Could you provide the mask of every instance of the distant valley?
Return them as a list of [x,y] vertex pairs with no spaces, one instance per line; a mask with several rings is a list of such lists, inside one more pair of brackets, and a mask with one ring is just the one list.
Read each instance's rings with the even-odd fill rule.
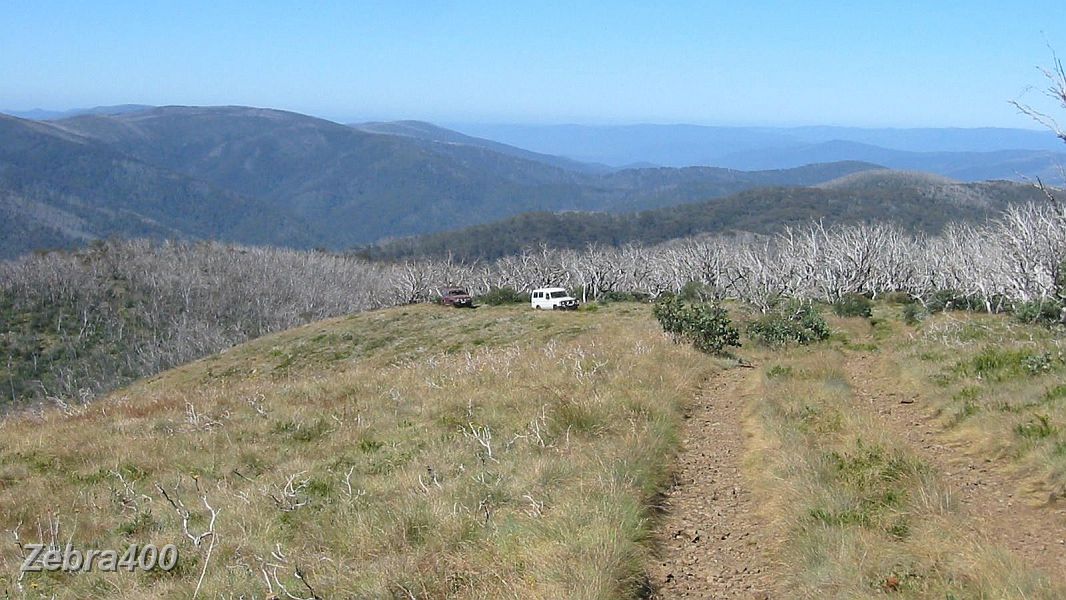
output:
[[[0,257],[12,257],[35,250],[73,247],[103,238],[202,239],[297,248],[358,249],[371,256],[394,257],[451,252],[471,258],[495,257],[542,241],[562,246],[650,242],[703,232],[764,231],[817,218],[835,222],[890,220],[914,229],[934,231],[950,219],[982,220],[1010,202],[1035,197],[1029,186],[1005,183],[965,183],[886,173],[884,167],[936,173],[963,182],[1040,176],[1054,184],[1057,165],[1066,163],[1052,135],[1024,130],[868,130],[841,128],[716,128],[689,126],[582,127],[576,126],[482,127],[483,138],[419,121],[372,122],[346,125],[292,112],[257,108],[123,105],[57,113],[33,111],[42,121],[0,115]],[[680,165],[618,168],[623,161]],[[989,149],[1025,145],[1025,150]]]
[[11,257],[34,249],[64,247],[110,236],[203,239],[341,250],[390,238],[461,228],[535,211],[636,211],[705,200],[763,186],[813,185],[877,166],[853,161],[757,172],[702,167],[612,170],[540,154],[418,123],[349,126],[284,111],[239,107],[163,107],[144,110],[96,111],[50,122],[0,117],[0,215],[4,216],[2,256]]

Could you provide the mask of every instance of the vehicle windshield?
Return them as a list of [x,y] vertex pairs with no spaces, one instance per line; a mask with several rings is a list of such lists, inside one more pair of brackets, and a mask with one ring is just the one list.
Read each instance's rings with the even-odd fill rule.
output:
[[445,293],[448,295],[468,295],[466,291],[461,289],[452,289],[454,290],[449,290]]
[[567,295],[568,294],[564,291],[556,291],[550,293],[550,297],[553,298],[559,298],[566,297]]

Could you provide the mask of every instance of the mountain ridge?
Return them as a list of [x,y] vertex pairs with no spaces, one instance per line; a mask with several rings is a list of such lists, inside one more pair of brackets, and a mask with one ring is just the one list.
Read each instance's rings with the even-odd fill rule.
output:
[[[487,138],[535,151],[614,166],[644,162],[674,167],[711,165],[750,170],[781,168],[826,160],[863,160],[894,168],[923,170],[973,181],[1009,177],[1017,179],[1039,175],[1057,174],[1057,166],[1066,163],[1060,140],[1047,131],[1003,128],[863,128],[830,126],[764,127],[641,124],[627,125],[531,125],[457,124],[455,128],[468,134]],[[804,153],[834,149],[847,151],[818,159]],[[977,168],[963,169],[958,165],[976,159],[983,161]]]
[[260,243],[272,242],[299,248],[309,247],[311,241],[298,217],[282,212],[283,219],[267,218],[260,202],[130,157],[92,139],[41,122],[5,117],[0,119],[0,197],[0,240],[0,255],[13,256],[28,250],[68,246],[111,236],[132,237],[214,239]]
[[[403,135],[367,131],[297,113],[267,108],[167,106],[115,114],[86,114],[55,121],[20,121],[27,135],[64,136],[81,144],[82,151],[99,155],[91,183],[99,193],[92,197],[106,205],[117,202],[112,196],[134,197],[146,202],[171,193],[161,188],[164,173],[183,182],[180,196],[214,194],[200,199],[205,206],[255,206],[254,216],[274,224],[274,234],[248,232],[234,241],[343,249],[392,238],[465,227],[533,211],[634,211],[712,198],[763,185],[811,185],[877,166],[850,162],[753,173],[718,168],[668,169],[635,169],[598,173],[562,168],[519,149],[503,148],[487,140],[476,140],[432,126],[405,124]],[[72,238],[105,234],[234,238],[232,231],[221,232],[182,221],[179,214],[153,213],[154,229],[144,222],[124,233],[121,226],[106,228],[98,217],[94,227],[70,231]],[[22,154],[23,175],[42,189],[64,185],[51,182],[57,161],[46,152]],[[107,193],[102,187],[117,172],[116,161],[142,169],[144,181],[127,181]],[[25,211],[25,203],[7,202],[7,212]],[[277,230],[286,228],[305,232],[298,236],[282,236]],[[20,251],[31,250],[39,244],[26,243]],[[19,228],[34,229],[24,218]],[[7,248],[7,256],[21,249]],[[39,220],[49,221],[38,209]],[[139,197],[131,188],[142,188]]]
[[[162,106],[140,110],[106,111],[47,121],[0,117],[0,214],[5,215],[3,257],[35,249],[75,245],[108,236],[222,240],[303,248],[312,246],[338,250],[435,234],[484,225],[493,238],[496,224],[513,218],[534,226],[515,233],[518,240],[535,231],[591,229],[593,240],[642,239],[632,224],[650,218],[654,229],[687,235],[695,229],[675,224],[663,229],[654,210],[724,199],[714,219],[680,209],[668,222],[683,214],[701,227],[723,227],[739,214],[737,195],[762,187],[768,191],[739,197],[783,219],[821,214],[831,207],[856,218],[902,210],[913,221],[918,191],[891,196],[899,181],[867,186],[880,206],[830,185],[841,177],[885,169],[878,163],[855,161],[834,161],[755,171],[723,167],[647,167],[604,170],[416,121],[346,125],[284,110],[238,106]],[[764,218],[745,217],[734,225],[766,229]],[[767,198],[784,199],[784,205],[767,204]],[[811,190],[792,193],[783,190],[797,187]],[[844,204],[846,194],[859,210]]]
[[556,248],[581,249],[588,245],[620,246],[629,243],[653,244],[692,235],[743,233],[772,234],[788,226],[801,226],[817,220],[829,225],[841,223],[876,222],[894,223],[908,230],[935,234],[950,222],[979,223],[993,218],[1012,203],[1044,200],[1043,193],[1035,186],[1005,181],[970,183],[956,182],[928,175],[882,170],[856,173],[813,187],[772,187],[751,189],[718,199],[630,213],[610,214],[584,212],[528,213],[497,222],[472,226],[465,229],[391,241],[358,250],[361,257],[379,260],[402,260],[425,257],[449,257],[465,261],[492,260],[544,244]]

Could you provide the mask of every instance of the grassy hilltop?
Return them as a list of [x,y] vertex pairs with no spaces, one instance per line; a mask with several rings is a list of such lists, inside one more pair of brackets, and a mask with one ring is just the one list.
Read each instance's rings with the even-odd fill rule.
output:
[[[572,313],[537,313],[523,306],[455,310],[419,304],[324,321],[259,339],[132,385],[84,408],[11,415],[0,422],[0,530],[24,543],[68,539],[78,548],[122,548],[131,543],[178,544],[179,568],[169,573],[32,574],[18,579],[18,545],[0,544],[0,589],[12,597],[44,598],[160,598],[197,597],[602,598],[669,597],[679,581],[697,587],[720,571],[735,579],[756,578],[737,598],[763,588],[774,597],[1063,598],[1062,499],[1066,494],[1066,369],[1061,334],[998,316],[944,313],[908,323],[902,305],[877,303],[872,317],[830,318],[831,338],[808,346],[764,347],[746,340],[739,352],[754,368],[738,368],[666,338],[645,304],[617,303]],[[685,505],[668,500],[701,481],[675,480],[679,455],[699,472],[699,444],[726,445],[748,499],[736,505],[755,525],[726,537],[663,529]],[[750,572],[727,564],[692,563],[701,551],[757,539],[765,557]],[[697,523],[722,522],[721,497],[696,497],[701,512],[684,515]],[[739,432],[734,441],[694,438],[693,422]],[[215,528],[195,546],[169,498],[185,506],[193,538]],[[736,418],[715,410],[725,400],[741,402]],[[744,308],[729,309],[737,322],[751,317]],[[705,469],[706,478],[723,479],[727,471]]]
[[[33,597],[189,597],[194,592],[210,541],[196,548],[183,536],[179,516],[156,489],[157,483],[190,508],[190,530],[198,536],[209,523],[195,480],[217,514],[215,544],[199,596],[268,597],[264,569],[276,594],[281,593],[274,578],[300,598],[312,595],[294,575],[298,567],[319,596],[613,597],[631,595],[641,583],[651,529],[648,506],[666,481],[670,457],[676,448],[681,406],[715,364],[691,350],[665,340],[644,306],[622,305],[580,314],[534,313],[525,308],[483,308],[461,311],[420,304],[327,321],[264,338],[139,383],[81,411],[8,418],[0,426],[0,529],[10,532],[21,524],[22,542],[36,541],[39,523],[58,522],[77,545],[114,549],[133,542],[178,543],[182,556],[173,573],[33,575],[21,582]],[[0,549],[0,586],[13,591],[19,559],[11,543]]]

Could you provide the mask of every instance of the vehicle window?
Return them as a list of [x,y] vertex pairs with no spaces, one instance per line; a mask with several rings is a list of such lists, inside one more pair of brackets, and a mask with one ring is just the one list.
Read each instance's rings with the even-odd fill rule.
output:
[[559,291],[555,292],[551,292],[551,298],[561,298],[566,296],[567,295],[565,291]]

